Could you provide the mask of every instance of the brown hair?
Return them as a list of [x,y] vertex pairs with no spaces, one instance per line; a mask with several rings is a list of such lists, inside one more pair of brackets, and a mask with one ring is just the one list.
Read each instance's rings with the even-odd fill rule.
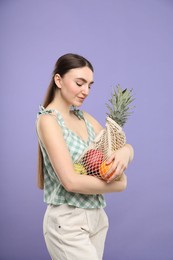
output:
[[[57,88],[54,81],[54,77],[57,73],[58,74],[62,77],[70,70],[72,69],[85,67],[85,66],[89,67],[94,73],[94,70],[92,64],[85,58],[84,57],[77,54],[68,53],[60,57],[55,64],[54,70],[52,74],[52,78],[50,83],[44,100],[43,105],[45,108],[49,105],[54,98],[55,94],[55,91]],[[44,188],[44,184],[43,167],[43,158],[40,146],[39,144],[38,151],[38,164],[37,183],[39,188],[42,189]]]

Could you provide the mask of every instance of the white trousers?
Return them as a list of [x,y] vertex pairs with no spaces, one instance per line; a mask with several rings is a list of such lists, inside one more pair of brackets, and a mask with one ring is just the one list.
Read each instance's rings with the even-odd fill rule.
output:
[[86,209],[78,208],[64,204],[59,206],[48,205],[44,218],[43,228],[46,245],[52,260],[102,260],[104,248],[104,245],[108,228],[108,219],[104,209]]

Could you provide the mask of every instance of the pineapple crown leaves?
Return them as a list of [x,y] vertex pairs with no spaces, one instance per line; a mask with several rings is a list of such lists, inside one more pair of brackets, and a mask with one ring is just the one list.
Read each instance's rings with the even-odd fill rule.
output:
[[118,124],[122,127],[123,127],[125,123],[126,123],[128,118],[133,112],[134,106],[130,106],[130,105],[134,100],[134,98],[132,94],[133,89],[128,90],[127,88],[123,90],[121,89],[120,85],[117,85],[115,90],[114,88],[111,97],[111,99],[109,99],[109,104],[106,104],[107,107],[109,111],[109,113],[105,113],[111,118]]

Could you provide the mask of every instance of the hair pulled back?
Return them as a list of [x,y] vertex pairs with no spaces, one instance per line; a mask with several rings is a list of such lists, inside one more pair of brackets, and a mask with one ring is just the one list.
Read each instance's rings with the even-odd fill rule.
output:
[[[58,74],[63,78],[63,77],[66,73],[72,69],[86,67],[86,66],[89,68],[94,72],[93,66],[92,65],[87,59],[80,55],[71,53],[69,53],[60,57],[55,64],[54,70],[52,74],[52,78],[47,91],[45,99],[43,103],[43,105],[45,108],[51,103],[55,96],[55,92],[57,88],[56,83],[55,85],[54,78],[57,73]],[[38,164],[37,183],[39,188],[42,189],[44,188],[44,184],[43,167],[43,158],[40,146],[38,148]]]

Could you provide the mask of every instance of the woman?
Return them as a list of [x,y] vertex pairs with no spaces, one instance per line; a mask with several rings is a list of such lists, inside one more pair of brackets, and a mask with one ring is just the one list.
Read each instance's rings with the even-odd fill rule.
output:
[[[82,56],[74,54],[67,54],[60,57],[56,63],[52,79],[50,83],[43,107],[40,108],[37,121],[37,131],[40,145],[39,154],[38,181],[39,187],[44,189],[44,200],[48,205],[44,218],[44,235],[46,244],[52,260],[101,260],[103,255],[104,246],[108,225],[108,220],[104,209],[105,205],[105,201],[102,194],[106,193],[122,191],[126,188],[127,183],[124,171],[133,157],[133,150],[132,146],[128,144],[112,154],[107,163],[113,163],[109,172],[111,176],[109,183],[89,175],[81,175],[76,173],[73,166],[73,163],[93,141],[96,135],[101,131],[102,127],[92,116],[85,112],[71,108],[81,106],[89,94],[91,86],[93,83],[93,68],[90,62]],[[120,175],[119,181],[113,180]]]

